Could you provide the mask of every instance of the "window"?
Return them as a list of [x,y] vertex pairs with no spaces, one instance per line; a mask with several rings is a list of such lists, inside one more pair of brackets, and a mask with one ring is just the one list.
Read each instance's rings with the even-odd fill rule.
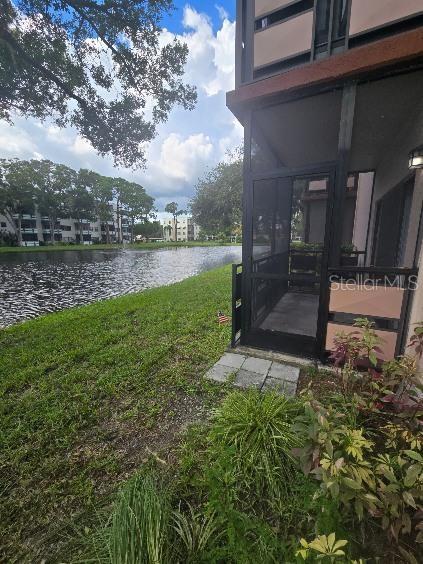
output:
[[314,0],[301,0],[293,3],[283,8],[270,13],[267,15],[256,20],[255,23],[255,27],[256,31],[264,29],[274,24],[279,23],[282,21],[300,14],[306,11],[313,9],[314,4]]
[[0,226],[3,228],[6,228],[6,222],[2,222],[4,221],[0,222]]
[[343,49],[345,44],[348,14],[348,0],[318,0],[316,8],[315,41],[315,54],[317,58],[324,56]]

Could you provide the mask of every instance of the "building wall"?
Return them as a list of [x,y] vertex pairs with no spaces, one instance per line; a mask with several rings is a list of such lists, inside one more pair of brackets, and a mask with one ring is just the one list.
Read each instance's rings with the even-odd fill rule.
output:
[[[191,217],[182,217],[177,220],[178,231],[177,234],[177,241],[194,241],[199,239],[200,227],[195,223]],[[167,219],[161,220],[161,224],[164,229],[164,239],[167,241],[176,241],[175,232],[175,222],[172,217]]]

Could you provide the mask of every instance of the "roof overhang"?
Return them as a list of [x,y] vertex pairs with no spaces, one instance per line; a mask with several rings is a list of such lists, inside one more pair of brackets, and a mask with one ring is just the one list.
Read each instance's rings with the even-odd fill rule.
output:
[[423,28],[400,33],[350,50],[323,60],[313,62],[264,79],[243,85],[233,91],[228,92],[226,98],[227,106],[242,123],[246,111],[259,105],[270,103],[276,98],[281,100],[290,98],[316,90],[339,86],[350,80],[359,79],[382,72],[423,64]]

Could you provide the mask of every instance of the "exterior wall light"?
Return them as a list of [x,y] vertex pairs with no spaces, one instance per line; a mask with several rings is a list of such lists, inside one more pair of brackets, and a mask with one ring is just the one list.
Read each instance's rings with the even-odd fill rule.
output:
[[412,150],[409,154],[409,169],[416,169],[423,168],[423,145],[420,146]]

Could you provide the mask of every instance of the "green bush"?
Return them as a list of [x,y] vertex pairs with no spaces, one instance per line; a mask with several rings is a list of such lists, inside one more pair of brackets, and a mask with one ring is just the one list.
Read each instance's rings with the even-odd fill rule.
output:
[[306,474],[311,474],[320,481],[322,501],[330,497],[342,515],[344,524],[350,523],[353,530],[357,530],[357,521],[377,524],[386,534],[390,546],[409,562],[417,562],[410,548],[410,543],[417,552],[423,540],[423,446],[422,429],[423,403],[417,389],[421,387],[417,361],[421,355],[422,327],[417,327],[412,342],[416,355],[401,357],[383,365],[377,357],[380,343],[371,323],[361,318],[355,324],[364,331],[337,336],[336,349],[331,357],[336,361],[340,392],[319,402],[308,390],[306,397],[304,414],[296,418],[293,430],[303,437],[304,445],[295,451]]
[[259,498],[267,497],[279,499],[285,496],[295,474],[297,466],[291,450],[299,445],[298,437],[291,429],[291,423],[300,408],[298,402],[276,393],[261,393],[255,389],[247,392],[233,392],[225,400],[215,415],[211,435],[212,441],[219,447],[230,452],[237,481],[241,490],[253,492]]

